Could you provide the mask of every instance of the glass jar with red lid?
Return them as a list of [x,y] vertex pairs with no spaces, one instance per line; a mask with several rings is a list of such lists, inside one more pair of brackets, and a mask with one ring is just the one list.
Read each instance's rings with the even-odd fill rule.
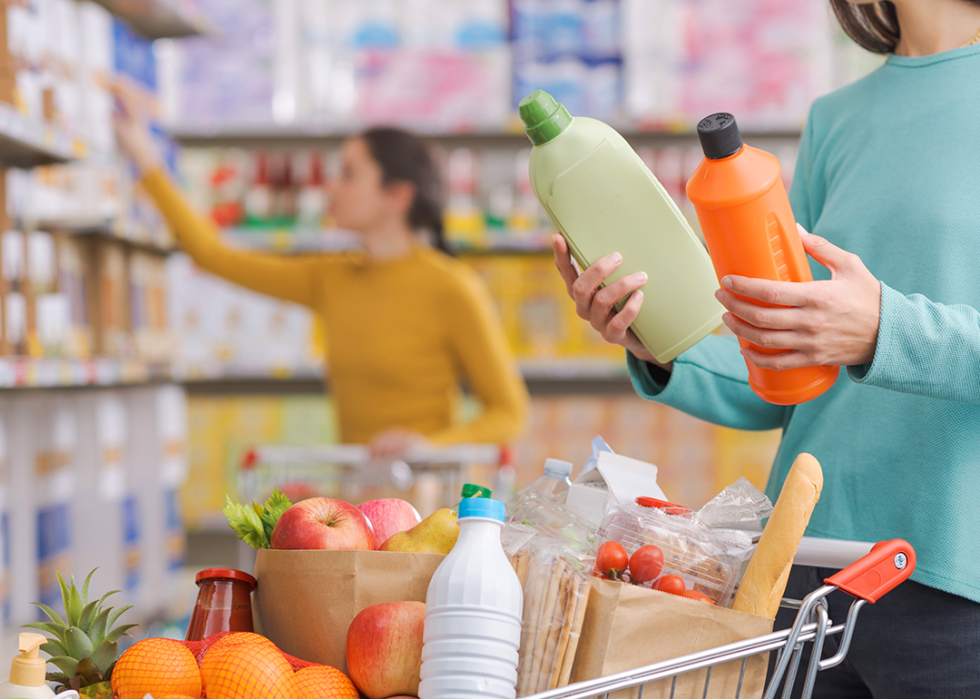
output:
[[191,618],[185,640],[190,641],[199,641],[219,632],[253,632],[250,592],[256,588],[256,579],[243,571],[221,568],[203,570],[196,575],[196,582],[199,588],[198,596]]

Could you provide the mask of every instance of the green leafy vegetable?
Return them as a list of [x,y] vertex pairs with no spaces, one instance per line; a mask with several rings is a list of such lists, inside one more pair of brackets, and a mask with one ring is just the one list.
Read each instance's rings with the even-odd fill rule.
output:
[[271,537],[273,529],[281,516],[291,505],[289,499],[276,488],[270,497],[261,505],[254,503],[247,505],[233,503],[226,495],[226,504],[222,511],[236,535],[241,540],[245,542],[254,549],[271,548]]

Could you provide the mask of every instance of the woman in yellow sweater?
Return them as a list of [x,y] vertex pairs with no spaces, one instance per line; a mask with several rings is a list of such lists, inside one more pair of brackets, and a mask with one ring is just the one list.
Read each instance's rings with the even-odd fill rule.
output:
[[[375,457],[394,457],[412,448],[459,443],[504,443],[518,435],[525,423],[528,398],[486,286],[470,268],[448,255],[442,235],[441,180],[430,151],[421,139],[396,129],[372,129],[347,141],[341,148],[341,173],[330,185],[331,212],[339,227],[361,234],[363,252],[285,256],[233,249],[221,243],[214,223],[194,213],[166,175],[145,123],[131,100],[121,90],[116,127],[118,142],[140,169],[143,184],[171,226],[181,246],[201,268],[255,291],[310,307],[323,320],[329,340],[327,360],[342,442],[369,444]],[[465,380],[482,405],[482,414],[467,424],[456,421],[460,380]],[[429,245],[419,237],[426,232],[433,241]]]

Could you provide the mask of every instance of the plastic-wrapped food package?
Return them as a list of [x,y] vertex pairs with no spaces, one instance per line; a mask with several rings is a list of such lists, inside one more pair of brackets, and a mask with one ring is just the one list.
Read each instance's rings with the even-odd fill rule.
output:
[[746,478],[742,477],[723,490],[698,511],[697,516],[701,523],[708,527],[730,527],[739,525],[758,524],[772,513],[773,505],[767,496],[750,483]]
[[527,525],[533,527],[544,535],[558,539],[579,555],[593,555],[597,544],[597,528],[590,522],[586,520],[570,509],[551,501],[536,491],[530,490],[523,494],[510,513],[508,521]]
[[[618,541],[630,556],[643,545],[655,545],[663,552],[663,566],[660,577],[673,574],[683,579],[687,588],[703,593],[719,606],[729,606],[743,561],[752,551],[751,535],[742,531],[707,528],[695,514],[670,514],[659,508],[627,503],[611,507],[599,528],[601,541]],[[656,587],[656,580],[643,583],[644,587]]]
[[584,622],[594,558],[576,553],[558,539],[542,534],[527,525],[509,524],[505,526],[504,547],[521,582],[524,592],[523,623],[518,674],[517,696],[525,696],[567,685],[570,678]]

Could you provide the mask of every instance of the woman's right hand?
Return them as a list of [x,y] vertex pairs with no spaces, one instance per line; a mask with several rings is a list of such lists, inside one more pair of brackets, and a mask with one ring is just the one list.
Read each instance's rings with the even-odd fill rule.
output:
[[114,112],[114,126],[117,142],[122,150],[134,161],[142,174],[161,167],[161,157],[153,141],[140,101],[134,93],[135,88],[121,81],[117,81],[111,88],[116,101],[116,108]]
[[[567,293],[575,303],[577,314],[592,325],[607,342],[623,346],[639,359],[646,361],[669,371],[672,365],[658,363],[629,327],[637,316],[643,301],[643,293],[640,289],[647,281],[647,274],[642,272],[617,280],[605,287],[600,287],[606,278],[622,264],[622,258],[617,252],[601,258],[580,275],[572,263],[566,241],[559,233],[553,233],[553,246],[556,266],[566,284]],[[620,311],[616,311],[615,304],[629,294],[633,294]]]

